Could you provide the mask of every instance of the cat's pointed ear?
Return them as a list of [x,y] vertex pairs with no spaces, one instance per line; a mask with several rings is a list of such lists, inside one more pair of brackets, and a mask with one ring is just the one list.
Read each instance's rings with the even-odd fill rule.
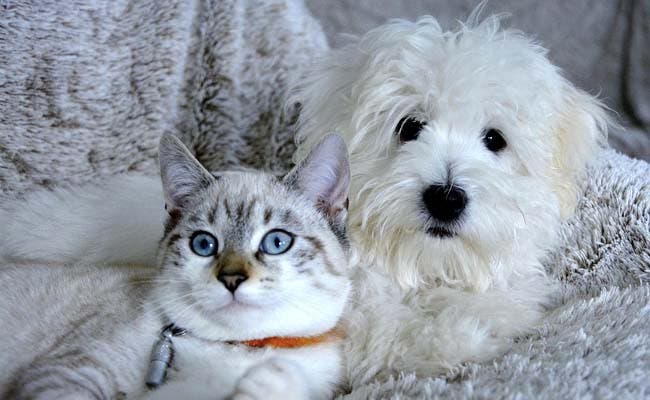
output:
[[185,208],[188,204],[188,200],[197,192],[211,184],[215,180],[212,176],[193,156],[179,139],[171,135],[163,135],[160,141],[159,148],[159,159],[161,176],[165,200],[168,207],[173,208]]
[[318,144],[314,147],[304,160],[297,165],[284,179],[286,183],[301,193],[314,203],[332,222],[344,223],[347,216],[347,206],[350,181],[350,173],[347,148],[342,138],[335,134],[329,134]]

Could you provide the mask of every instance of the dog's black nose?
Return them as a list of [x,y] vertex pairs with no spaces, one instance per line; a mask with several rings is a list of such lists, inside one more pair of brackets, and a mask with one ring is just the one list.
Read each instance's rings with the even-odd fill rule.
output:
[[467,196],[464,190],[456,186],[448,185],[430,185],[423,193],[423,201],[426,208],[432,217],[442,222],[452,222],[459,218],[466,206],[468,201]]
[[234,274],[219,274],[217,277],[218,280],[222,282],[227,289],[231,292],[234,293],[241,283],[242,283],[248,279],[247,275],[236,273]]

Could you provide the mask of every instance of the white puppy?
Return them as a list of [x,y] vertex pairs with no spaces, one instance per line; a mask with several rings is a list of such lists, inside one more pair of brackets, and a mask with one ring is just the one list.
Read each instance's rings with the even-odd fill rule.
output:
[[[469,23],[446,33],[431,16],[415,22],[396,21],[376,29],[346,47],[329,53],[300,85],[294,100],[302,104],[298,160],[332,130],[343,134],[351,153],[350,233],[360,271],[355,278],[356,297],[349,312],[348,368],[353,385],[402,370],[429,376],[468,361],[485,361],[505,351],[513,337],[530,331],[540,319],[553,287],[542,266],[542,259],[555,243],[560,222],[573,211],[578,195],[577,179],[605,139],[608,117],[599,101],[571,85],[547,59],[545,50],[518,32],[500,29],[498,16],[477,24],[472,16]],[[118,179],[99,186],[29,195],[25,202],[4,203],[0,223],[10,235],[0,236],[0,257],[69,260],[152,262],[163,214],[158,180],[133,178],[122,182]]]
[[542,265],[543,257],[554,244],[562,220],[575,208],[578,192],[577,180],[605,138],[609,120],[600,102],[571,85],[548,60],[544,49],[518,32],[499,28],[499,15],[479,23],[471,22],[445,33],[433,17],[424,17],[414,23],[398,20],[373,30],[358,40],[325,56],[299,87],[294,100],[302,104],[298,160],[326,134],[335,130],[344,136],[351,154],[352,182],[350,204],[351,234],[363,273],[356,278],[357,298],[350,320],[349,370],[355,384],[392,371],[414,371],[423,375],[441,372],[462,362],[487,360],[507,349],[510,338],[529,331],[539,319],[552,289]]

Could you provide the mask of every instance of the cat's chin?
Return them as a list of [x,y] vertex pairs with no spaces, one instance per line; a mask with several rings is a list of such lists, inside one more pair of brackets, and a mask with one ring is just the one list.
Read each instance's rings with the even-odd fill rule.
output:
[[202,304],[204,309],[213,312],[221,312],[222,310],[230,312],[237,310],[250,310],[261,309],[267,307],[272,306],[276,303],[271,296],[261,297],[255,293],[250,293],[237,291],[234,295],[224,290],[222,291],[210,292],[201,297],[197,298],[197,301]]
[[269,301],[262,302],[255,299],[247,298],[243,296],[233,296],[228,299],[224,299],[215,309],[215,313],[226,313],[227,315],[231,315],[239,313],[243,313],[261,311],[268,308],[273,307],[273,304],[268,302]]
[[254,304],[249,303],[234,299],[233,299],[218,309],[221,311],[234,312],[241,311],[245,311],[256,310],[262,308],[260,305]]

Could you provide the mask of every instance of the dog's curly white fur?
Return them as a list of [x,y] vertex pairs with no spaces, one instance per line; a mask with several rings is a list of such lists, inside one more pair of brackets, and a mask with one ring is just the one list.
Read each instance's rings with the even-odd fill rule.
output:
[[[429,376],[467,361],[484,361],[507,349],[510,338],[529,331],[539,319],[553,288],[542,267],[542,259],[553,245],[562,219],[573,212],[578,194],[577,180],[606,138],[609,117],[599,100],[574,87],[547,58],[545,50],[519,32],[501,28],[499,15],[477,23],[477,11],[454,31],[443,31],[434,17],[424,17],[415,22],[396,20],[378,28],[342,48],[326,54],[298,87],[292,100],[301,104],[298,160],[326,134],[335,130],[345,138],[351,154],[352,182],[350,204],[351,234],[361,268],[356,280],[356,301],[350,313],[349,371],[354,384],[394,371],[412,371]],[[437,221],[427,210],[422,194],[432,185],[463,190],[467,198],[461,216],[451,223]],[[422,125],[416,140],[400,141],[399,132],[405,117]],[[492,129],[503,135],[506,147],[497,152],[486,147],[485,134]],[[434,227],[445,227],[445,235],[436,235]]]

